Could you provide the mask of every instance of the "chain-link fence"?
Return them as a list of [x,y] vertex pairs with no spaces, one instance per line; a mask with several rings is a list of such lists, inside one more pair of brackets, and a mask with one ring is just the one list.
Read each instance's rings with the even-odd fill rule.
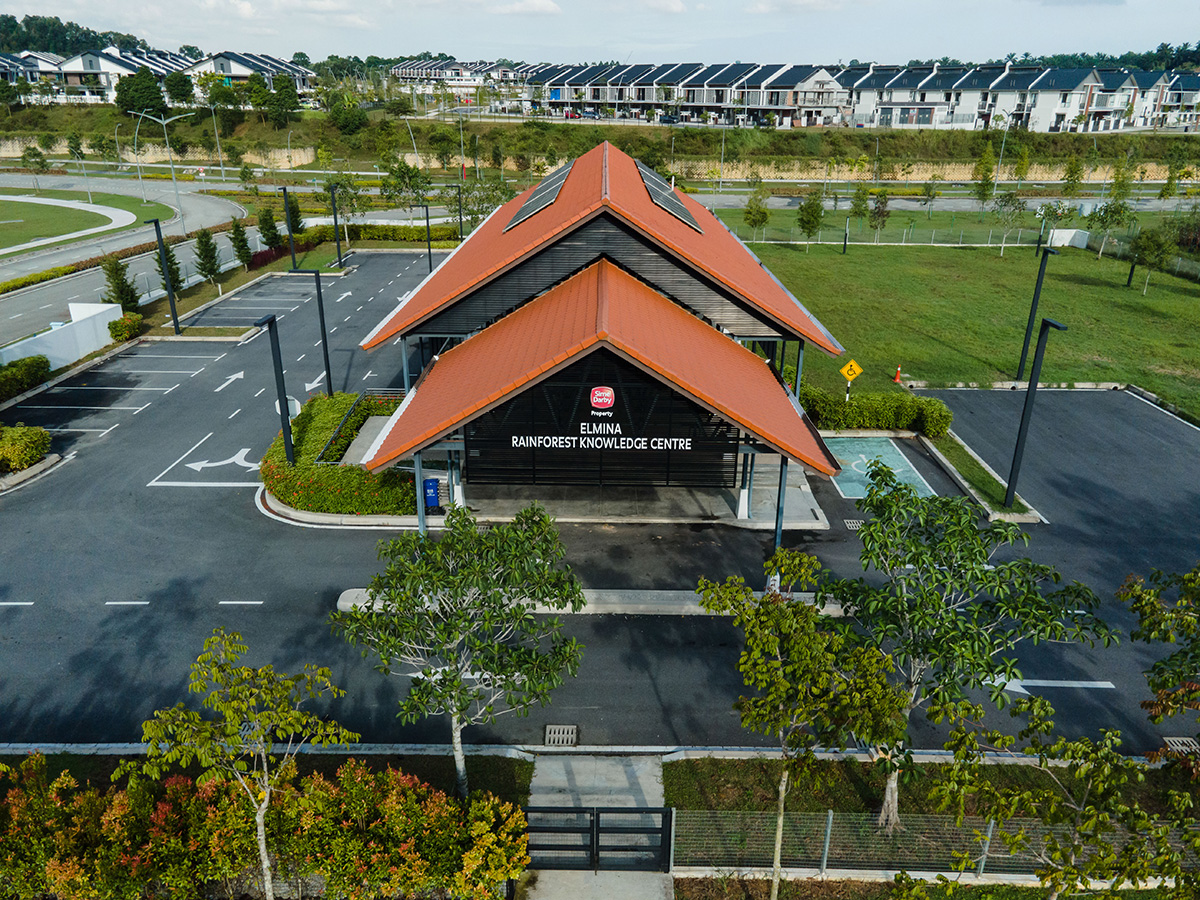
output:
[[[1161,268],[1164,272],[1193,281],[1200,282],[1200,263],[1193,259],[1177,254]],[[1103,245],[1105,256],[1129,261],[1132,257],[1131,245],[1133,237],[1126,235],[1111,236]],[[1089,234],[1088,249],[1100,253],[1103,239],[1100,234]],[[1139,269],[1142,273],[1141,277],[1145,278],[1145,269]]]
[[[968,817],[959,825],[951,816],[906,815],[890,834],[878,826],[875,814],[823,813],[785,814],[781,855],[783,867],[820,870],[893,870],[950,872],[961,868],[966,857],[966,871],[978,874],[1030,875],[1039,867],[1032,855],[1011,853],[987,819]],[[709,811],[678,810],[676,814],[674,865],[729,869],[771,866],[773,861],[776,815],[768,812]],[[1031,847],[1039,847],[1055,830],[1036,820],[1012,820],[1006,825],[1010,832],[1022,827]],[[1066,838],[1068,831],[1060,830],[1059,838]]]

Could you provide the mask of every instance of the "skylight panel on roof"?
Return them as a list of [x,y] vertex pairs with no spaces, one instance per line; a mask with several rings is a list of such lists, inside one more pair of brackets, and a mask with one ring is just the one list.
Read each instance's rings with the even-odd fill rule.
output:
[[555,201],[573,165],[573,161],[563,166],[545,178],[534,190],[521,206],[505,228],[506,232],[551,204]]
[[638,161],[637,166],[645,186],[653,202],[666,211],[698,232],[704,233],[690,212],[683,204],[670,186],[661,176]]

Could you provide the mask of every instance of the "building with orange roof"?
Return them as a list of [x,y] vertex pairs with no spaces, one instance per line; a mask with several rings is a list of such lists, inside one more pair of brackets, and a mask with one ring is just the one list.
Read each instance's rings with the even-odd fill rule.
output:
[[495,211],[362,341],[367,350],[397,340],[404,346],[406,398],[372,444],[363,463],[373,472],[412,459],[420,481],[422,451],[446,451],[453,498],[465,503],[464,484],[530,485],[529,499],[536,499],[539,485],[652,485],[718,489],[738,489],[738,516],[748,515],[747,477],[755,453],[779,455],[781,472],[776,534],[779,539],[787,461],[821,477],[836,474],[839,468],[778,369],[792,344],[799,363],[808,344],[834,357],[843,351],[835,339],[715,216],[640,163],[605,142]]

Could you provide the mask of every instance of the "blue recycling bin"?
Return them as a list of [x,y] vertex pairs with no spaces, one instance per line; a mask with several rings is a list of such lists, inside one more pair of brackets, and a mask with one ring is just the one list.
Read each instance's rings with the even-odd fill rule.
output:
[[425,504],[427,508],[440,506],[438,486],[440,481],[436,478],[428,478],[423,481]]

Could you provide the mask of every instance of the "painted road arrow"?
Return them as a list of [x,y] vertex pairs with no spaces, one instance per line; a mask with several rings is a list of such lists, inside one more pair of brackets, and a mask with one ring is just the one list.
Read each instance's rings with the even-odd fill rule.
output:
[[1015,679],[1003,683],[1003,690],[1018,694],[1029,695],[1027,688],[1064,688],[1087,689],[1115,689],[1113,682],[1104,681],[1043,680],[1039,679]]
[[352,296],[352,292],[348,291],[336,299],[335,303],[336,302],[340,302],[347,297]]
[[232,381],[243,379],[244,377],[244,371],[240,371],[229,376],[228,377],[225,382],[215,389],[214,392],[220,392],[234,382]]
[[306,391],[312,391],[324,381],[325,377],[325,373],[323,371],[313,382],[305,383],[305,387]]
[[211,462],[207,460],[184,464],[189,468],[199,472],[206,468],[217,467],[232,464],[238,465],[253,471],[259,469],[259,464],[250,462],[245,458],[252,448],[242,448],[239,452],[227,460],[215,462]]

